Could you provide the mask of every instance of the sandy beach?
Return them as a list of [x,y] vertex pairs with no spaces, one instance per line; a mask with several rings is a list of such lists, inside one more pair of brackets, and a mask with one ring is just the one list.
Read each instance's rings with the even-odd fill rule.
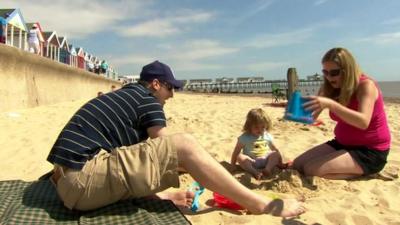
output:
[[[326,224],[367,225],[371,224],[400,225],[400,202],[398,196],[400,192],[400,179],[387,180],[381,177],[370,177],[349,181],[335,181],[318,178],[304,178],[294,171],[276,171],[271,177],[258,181],[240,170],[234,173],[235,177],[252,190],[265,196],[294,197],[305,199],[308,211],[298,218],[284,219],[267,215],[252,215],[245,212],[228,210],[212,207],[212,192],[207,190],[200,198],[201,210],[195,214],[187,214],[188,219],[194,224],[206,225],[233,224]],[[271,99],[266,97],[175,93],[174,99],[169,99],[165,107],[169,133],[188,132],[195,136],[208,152],[218,161],[224,165],[230,161],[231,154],[244,122],[247,111],[255,107],[261,107],[266,110],[273,122],[271,133],[274,137],[276,145],[284,155],[285,160],[291,159],[313,146],[333,138],[334,121],[330,120],[326,110],[320,117],[324,124],[317,126],[304,125],[283,120],[284,107],[270,107]],[[74,101],[39,107],[0,113],[0,155],[3,162],[0,165],[0,180],[19,179],[29,181],[35,180],[53,168],[45,159],[58,134],[73,114],[86,101]],[[400,110],[400,99],[388,99],[385,104],[392,136],[392,145],[385,171],[391,174],[397,174],[400,167],[400,123],[398,117]],[[180,189],[185,190],[190,186],[193,180],[187,173],[180,176],[181,185]]]

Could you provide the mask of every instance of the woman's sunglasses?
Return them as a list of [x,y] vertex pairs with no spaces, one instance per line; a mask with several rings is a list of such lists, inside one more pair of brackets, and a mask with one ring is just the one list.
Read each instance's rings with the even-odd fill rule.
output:
[[341,69],[337,69],[327,70],[323,69],[322,72],[324,75],[324,76],[328,76],[328,75],[332,77],[335,77],[341,74]]

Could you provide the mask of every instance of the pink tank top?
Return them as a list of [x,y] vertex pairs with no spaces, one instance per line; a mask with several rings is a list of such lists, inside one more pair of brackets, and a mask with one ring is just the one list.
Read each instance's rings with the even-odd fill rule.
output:
[[[362,130],[346,123],[332,112],[329,113],[331,118],[337,122],[334,132],[336,137],[335,137],[338,142],[343,145],[354,146],[365,146],[370,149],[384,151],[390,148],[391,137],[384,108],[383,96],[376,83],[374,82],[376,87],[378,88],[378,97],[375,102],[373,111],[370,123],[366,130]],[[347,107],[354,110],[358,110],[358,101],[355,93],[349,103]],[[364,80],[369,79],[366,75],[361,75],[360,81]]]

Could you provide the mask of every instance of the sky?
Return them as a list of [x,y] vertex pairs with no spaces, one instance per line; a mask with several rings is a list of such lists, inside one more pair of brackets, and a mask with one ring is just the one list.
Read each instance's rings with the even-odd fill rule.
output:
[[365,73],[379,81],[400,81],[400,0],[196,0],[53,0],[0,0],[0,8],[19,8],[26,22],[39,22],[44,30],[49,31],[55,30],[58,35],[67,37],[70,43],[77,47],[82,47],[88,52],[108,61],[121,75],[139,74],[143,65],[158,60],[170,65],[178,79],[212,79],[226,77],[237,77],[260,76],[266,79],[286,79],[287,69],[294,66],[300,78],[317,73],[321,74],[321,59],[325,52],[334,47],[344,47],[350,50]]

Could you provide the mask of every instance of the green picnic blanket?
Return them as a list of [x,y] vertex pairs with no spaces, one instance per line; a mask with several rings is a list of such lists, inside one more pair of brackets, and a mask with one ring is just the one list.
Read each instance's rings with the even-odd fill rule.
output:
[[55,189],[49,179],[32,182],[25,182],[20,180],[4,181],[0,181],[0,224],[79,224],[144,224],[148,225],[153,224],[161,224],[159,225],[169,224],[173,225],[180,224],[191,224],[171,201],[160,200],[138,199],[121,201],[116,203],[96,210],[84,212],[78,211],[72,211],[64,207],[58,197]]

